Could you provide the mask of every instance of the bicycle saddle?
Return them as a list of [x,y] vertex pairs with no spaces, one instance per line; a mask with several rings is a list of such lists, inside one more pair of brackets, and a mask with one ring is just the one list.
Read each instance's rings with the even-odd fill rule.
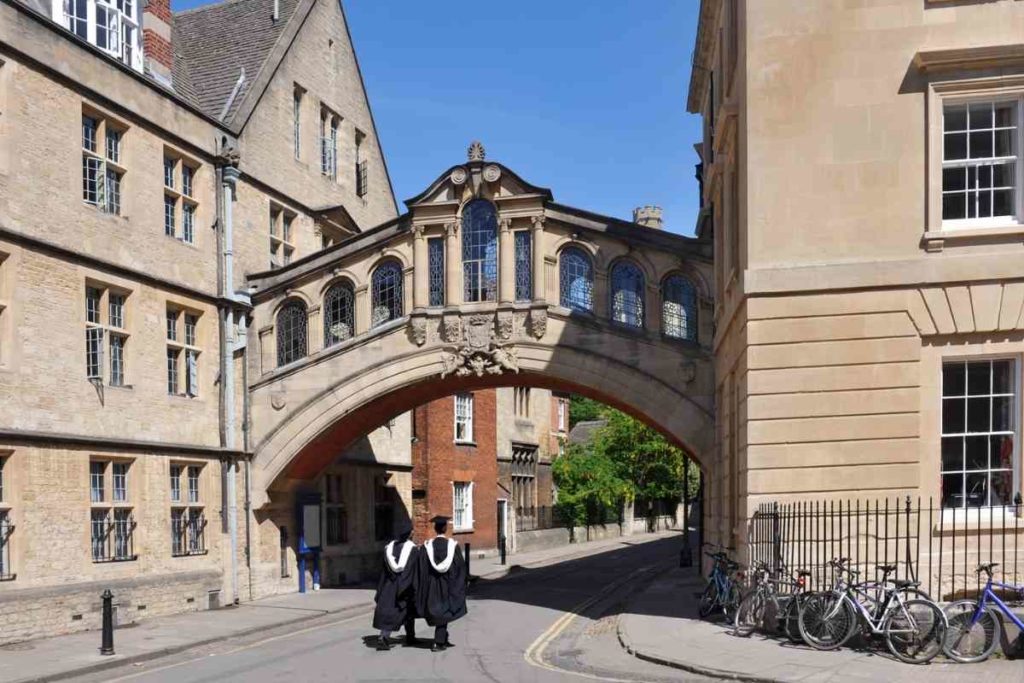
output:
[[884,572],[882,573],[888,574],[893,572],[897,570],[897,565],[881,565],[877,567],[877,571]]
[[897,580],[893,582],[897,589],[911,588],[915,588],[921,585],[921,582],[917,581],[903,580]]
[[808,570],[805,570],[801,569],[796,572],[797,576],[811,576],[812,572]]
[[980,564],[976,569],[976,573],[984,572],[991,573],[994,568],[999,566],[999,563],[993,563]]

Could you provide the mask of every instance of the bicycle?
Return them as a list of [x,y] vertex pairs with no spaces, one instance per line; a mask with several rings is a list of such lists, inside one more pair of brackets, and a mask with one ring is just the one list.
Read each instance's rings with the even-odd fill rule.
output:
[[[897,568],[893,565],[877,567],[884,574],[881,582],[854,582],[859,572],[848,567],[846,557],[828,562],[830,566],[838,570],[835,587],[831,590],[813,594],[807,598],[800,612],[798,621],[801,635],[808,644],[818,650],[833,650],[845,644],[856,632],[858,625],[862,625],[868,634],[883,637],[890,652],[902,662],[917,664],[927,663],[943,650],[948,620],[940,607],[929,599],[920,598],[904,599],[904,592],[917,590],[918,582],[901,580],[889,581],[887,576]],[[882,597],[873,597],[870,591]]]
[[706,618],[719,606],[722,610],[724,617],[728,620],[739,604],[739,590],[733,577],[734,573],[741,568],[739,564],[729,558],[724,550],[713,553],[704,553],[714,561],[707,585],[699,597],[698,604],[698,613],[702,619]]
[[[799,613],[799,607],[804,597],[809,594],[805,589],[806,579],[812,573],[804,570],[797,571],[797,579],[782,579],[777,577],[764,562],[759,562],[755,567],[753,578],[753,586],[743,598],[737,608],[734,629],[735,634],[742,637],[749,637],[756,629],[768,630],[767,625],[774,622],[774,630],[784,633],[793,643],[801,642],[797,621]],[[783,586],[798,590],[789,596],[780,595],[779,589]],[[785,601],[785,608],[780,602],[780,598]]]
[[957,662],[970,663],[985,661],[995,650],[1000,643],[1001,622],[992,604],[1024,633],[1024,621],[1017,617],[1004,601],[999,598],[993,590],[993,586],[1016,592],[1019,600],[1024,601],[1024,587],[993,581],[993,570],[999,563],[980,564],[976,569],[977,575],[984,571],[987,576],[986,584],[979,600],[959,600],[948,605],[945,611],[949,624],[944,649],[946,655]]

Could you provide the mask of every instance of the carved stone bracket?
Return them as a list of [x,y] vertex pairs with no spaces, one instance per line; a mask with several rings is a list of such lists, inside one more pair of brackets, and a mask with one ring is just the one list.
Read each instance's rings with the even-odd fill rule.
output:
[[461,321],[457,314],[453,316],[444,316],[442,324],[442,339],[447,342],[451,343],[455,343],[461,340]]
[[497,334],[499,339],[504,342],[511,339],[514,331],[514,320],[512,311],[499,311],[497,315]]
[[539,340],[543,338],[546,333],[547,325],[547,313],[546,309],[533,309],[530,313],[530,333],[535,339]]
[[690,384],[696,379],[697,369],[696,363],[693,361],[684,361],[680,367],[680,379],[685,384]]
[[425,317],[416,316],[411,318],[410,323],[410,335],[413,342],[418,346],[422,346],[425,344],[427,337],[427,326]]

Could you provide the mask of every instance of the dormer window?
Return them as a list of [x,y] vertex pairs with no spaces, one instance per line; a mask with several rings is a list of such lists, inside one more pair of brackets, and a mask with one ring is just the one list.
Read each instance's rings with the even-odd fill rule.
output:
[[53,20],[60,24],[76,35],[137,71],[143,71],[143,56],[139,26],[139,0],[53,0]]

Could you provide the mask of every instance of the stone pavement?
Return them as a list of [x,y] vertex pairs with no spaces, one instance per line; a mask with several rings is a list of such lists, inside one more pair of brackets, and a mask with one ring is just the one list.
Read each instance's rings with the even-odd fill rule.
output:
[[[141,621],[129,627],[115,630],[115,656],[99,655],[100,631],[91,631],[9,645],[0,647],[0,683],[38,683],[72,677],[130,663],[146,661],[223,640],[333,615],[357,614],[372,608],[373,592],[372,588],[356,587],[277,596],[218,610],[195,612]],[[494,580],[516,572],[517,568],[537,568],[622,547],[624,541],[634,544],[677,536],[678,530],[566,546],[509,556],[507,566],[502,566],[498,557],[472,560],[472,574],[486,580]]]
[[940,657],[929,664],[918,666],[903,663],[890,656],[884,645],[867,650],[842,649],[825,653],[783,640],[756,634],[748,638],[733,637],[730,627],[720,621],[709,623],[698,619],[695,594],[703,588],[703,580],[690,570],[674,569],[657,578],[644,590],[632,595],[619,619],[618,628],[619,640],[626,649],[639,658],[696,673],[736,680],[764,682],[872,682],[885,681],[947,683],[983,680],[987,683],[1021,683],[1024,679],[1024,660],[991,659],[982,664],[958,664]]

